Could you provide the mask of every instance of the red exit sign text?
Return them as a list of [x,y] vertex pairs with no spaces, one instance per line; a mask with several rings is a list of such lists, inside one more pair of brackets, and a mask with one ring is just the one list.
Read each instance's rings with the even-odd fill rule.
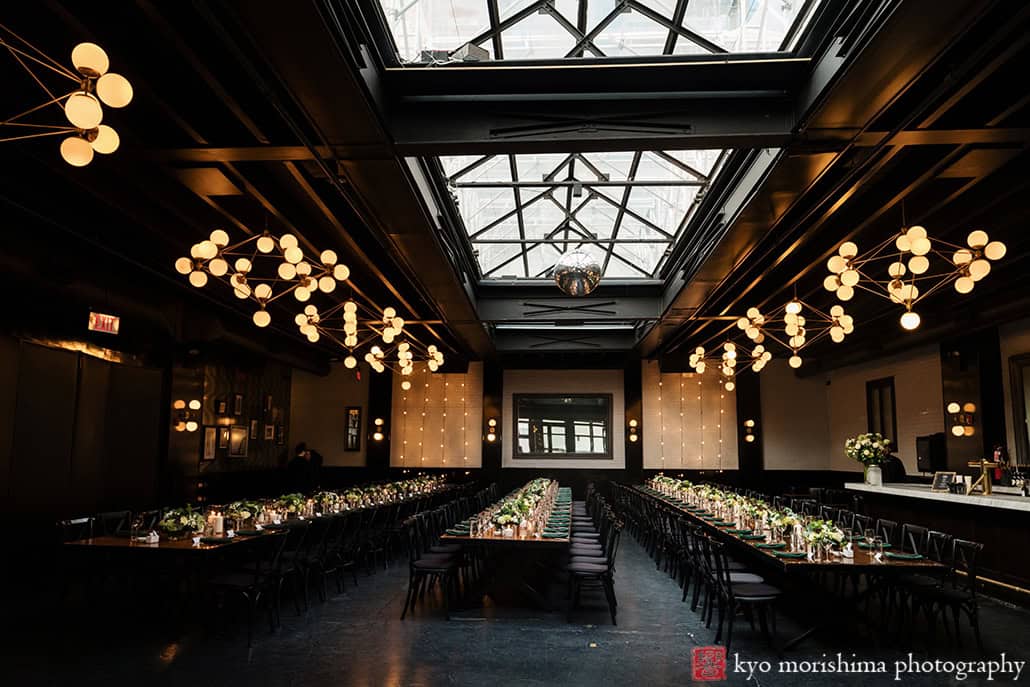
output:
[[112,334],[116,335],[119,331],[120,322],[120,318],[117,316],[93,312],[90,312],[89,319],[88,330]]

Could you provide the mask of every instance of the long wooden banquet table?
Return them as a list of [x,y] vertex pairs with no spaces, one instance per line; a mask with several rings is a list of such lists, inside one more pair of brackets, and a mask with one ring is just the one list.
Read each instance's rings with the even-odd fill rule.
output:
[[[947,567],[936,561],[924,557],[916,560],[896,559],[885,557],[877,559],[872,551],[855,548],[853,558],[832,556],[825,560],[811,560],[807,557],[787,558],[775,555],[775,550],[759,547],[760,540],[746,540],[742,535],[729,532],[735,528],[735,524],[717,525],[701,517],[684,503],[641,485],[634,485],[634,489],[646,497],[660,503],[700,526],[706,531],[757,561],[772,566],[787,574],[798,575],[825,572],[853,575],[866,574],[870,579],[917,573],[925,575],[940,575],[947,571]],[[839,614],[833,609],[821,606],[815,622],[800,634],[783,645],[782,650],[791,648],[817,632],[839,621]],[[863,620],[858,612],[858,603],[873,591],[873,587],[868,584],[863,591],[846,600],[839,598],[832,599],[840,611],[853,615]]]
[[[560,487],[558,499],[546,516],[547,522],[555,522],[554,518],[563,518],[560,530],[546,530],[542,533],[522,534],[518,536],[506,536],[493,529],[472,533],[450,529],[440,536],[442,542],[459,544],[468,549],[489,549],[492,556],[496,557],[494,568],[495,576],[488,580],[482,595],[496,600],[511,600],[512,592],[532,606],[546,610],[555,610],[547,592],[553,567],[551,563],[569,548],[571,541],[571,489]],[[459,528],[466,523],[458,523]]]

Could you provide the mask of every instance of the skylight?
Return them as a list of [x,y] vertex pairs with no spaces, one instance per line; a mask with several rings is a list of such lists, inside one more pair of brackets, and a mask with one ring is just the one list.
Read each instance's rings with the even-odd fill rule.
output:
[[791,28],[808,21],[818,0],[379,0],[401,62],[443,64],[470,61],[523,60],[550,60],[581,57],[620,57],[730,53],[768,53],[789,50],[788,37],[797,33]]
[[483,279],[546,279],[558,256],[578,247],[596,256],[606,278],[633,279],[657,279],[671,248],[688,223],[723,158],[723,150],[694,150],[555,154],[527,154],[441,157],[440,161],[452,190]]

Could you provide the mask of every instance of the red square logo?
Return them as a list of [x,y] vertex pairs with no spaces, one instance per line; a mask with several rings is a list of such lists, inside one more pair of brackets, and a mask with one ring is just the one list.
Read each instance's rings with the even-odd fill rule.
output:
[[724,646],[695,647],[692,653],[693,681],[719,681],[726,680],[726,650]]

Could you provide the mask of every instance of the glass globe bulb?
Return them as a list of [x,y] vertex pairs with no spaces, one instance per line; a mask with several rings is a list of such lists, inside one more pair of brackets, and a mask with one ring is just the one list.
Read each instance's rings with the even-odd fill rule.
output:
[[854,296],[854,292],[853,287],[845,285],[841,285],[836,291],[836,295],[839,300],[844,301],[848,301]]
[[344,360],[344,366],[349,369],[355,368],[357,364],[357,360],[354,356],[348,355]]
[[836,275],[829,275],[824,279],[823,284],[824,289],[828,291],[835,291],[841,285]]
[[229,236],[227,232],[221,229],[217,229],[212,231],[209,237],[210,241],[220,248],[227,246],[229,242]]
[[786,306],[786,312],[795,315],[801,312],[802,308],[802,304],[796,300],[791,300]]
[[268,300],[272,295],[272,288],[267,284],[258,284],[254,289],[254,295],[258,298],[264,300]]
[[920,325],[921,319],[917,312],[907,311],[900,317],[900,323],[903,328],[910,331],[916,329]]
[[345,265],[341,264],[337,264],[333,269],[333,277],[338,281],[345,281],[349,279],[350,273],[349,268]]
[[954,425],[951,429],[952,434],[957,437],[963,436],[964,432],[962,425]]
[[1007,251],[1006,245],[999,241],[992,241],[985,246],[984,251],[984,255],[990,260],[994,261],[1002,259],[1005,255]]
[[190,273],[189,278],[190,283],[195,287],[200,288],[204,287],[207,283],[208,277],[206,273],[199,270],[195,270]]
[[958,293],[963,294],[968,294],[973,290],[975,283],[971,277],[967,276],[962,276],[955,280],[955,288]]
[[309,300],[311,295],[310,290],[304,287],[299,287],[294,290],[294,295],[297,301],[301,302],[305,302]]
[[74,67],[81,73],[87,76],[96,77],[105,74],[109,66],[109,59],[105,51],[95,43],[86,42],[76,45],[71,54],[71,60]]
[[918,275],[924,274],[929,268],[929,259],[922,254],[917,254],[908,261],[908,268],[913,274]]
[[725,383],[724,387],[726,391],[733,391],[735,388],[735,383],[731,381]]
[[802,358],[797,355],[793,355],[789,358],[788,363],[790,367],[796,369],[801,367],[802,363]]
[[175,261],[175,268],[177,272],[183,275],[189,274],[193,269],[193,262],[190,258],[182,257]]
[[988,242],[988,235],[983,230],[975,230],[968,235],[967,240],[967,245],[971,248],[977,249],[985,246]]
[[71,94],[66,100],[64,110],[69,122],[78,129],[90,130],[98,127],[102,120],[103,113],[99,101],[92,95],[83,91],[78,91]]
[[963,404],[962,410],[966,413],[976,413],[976,407],[975,403],[969,402]]
[[336,287],[336,281],[333,277],[327,276],[323,276],[318,281],[318,289],[324,293],[331,293]]
[[186,430],[189,432],[195,432],[198,428],[198,422],[190,420],[186,424]]
[[103,103],[113,108],[123,108],[131,102],[133,95],[133,90],[129,81],[122,75],[112,72],[101,75],[96,84],[96,93]]
[[975,426],[968,425],[963,428],[963,432],[965,436],[973,436],[975,433]]
[[841,283],[845,286],[852,287],[858,284],[860,280],[860,275],[858,271],[849,269],[841,273],[840,278]]
[[244,258],[238,258],[235,263],[235,268],[237,272],[242,273],[248,273],[252,268],[252,263],[250,259]]
[[961,409],[960,405],[956,402],[952,402],[947,405],[947,412],[950,414],[955,414],[960,413]]
[[271,320],[270,314],[265,310],[261,310],[255,311],[252,318],[255,325],[259,327],[266,327],[270,324]]
[[76,167],[82,167],[87,165],[93,160],[94,150],[90,144],[85,140],[76,136],[71,136],[63,140],[60,147],[60,153],[63,159],[69,164]]
[[411,382],[407,380],[403,380],[401,384],[401,388],[406,391],[411,389]]
[[968,267],[969,275],[974,281],[978,281],[987,276],[991,269],[990,262],[984,259],[977,259],[970,263]]
[[220,277],[224,276],[228,271],[229,265],[223,258],[215,258],[209,262],[208,269],[213,276]]
[[284,234],[279,241],[279,245],[284,251],[290,248],[298,247],[298,241],[295,235],[289,234]]
[[922,237],[913,239],[911,241],[912,246],[911,250],[914,255],[919,256],[924,256],[929,253],[932,247],[931,241],[927,238]]
[[841,245],[838,250],[839,255],[847,259],[854,258],[857,254],[858,249],[856,243],[848,241]]
[[297,274],[296,268],[290,262],[283,262],[278,267],[277,272],[280,278],[284,280],[291,280],[295,278]]
[[102,154],[110,154],[115,152],[118,148],[120,144],[120,138],[116,131],[111,127],[107,125],[101,124],[97,129],[96,137],[89,143],[95,152]]
[[266,254],[272,252],[275,247],[274,239],[266,235],[259,238],[256,243],[258,250],[262,253]]
[[295,264],[299,263],[303,258],[303,253],[297,246],[291,246],[293,247],[286,248],[284,252],[284,257],[287,262]]

